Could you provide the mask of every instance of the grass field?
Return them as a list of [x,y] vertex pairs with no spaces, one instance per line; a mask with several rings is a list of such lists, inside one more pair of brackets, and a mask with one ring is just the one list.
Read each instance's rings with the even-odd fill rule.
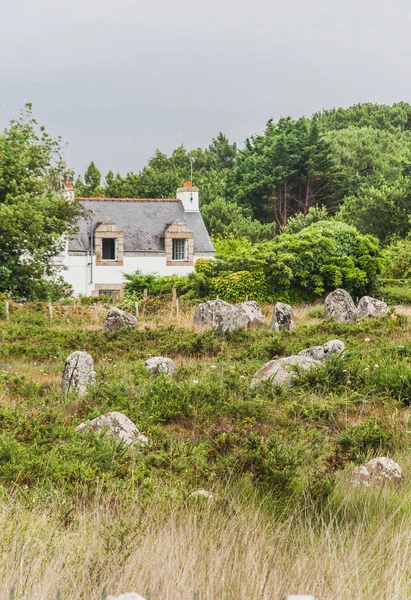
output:
[[[102,334],[103,307],[96,319],[93,310],[84,306],[55,307],[52,323],[45,306],[18,307],[12,305],[9,320],[0,320],[0,556],[0,598],[102,598],[103,587],[111,594],[134,590],[153,599],[280,599],[288,593],[311,593],[318,599],[406,599],[410,597],[410,457],[411,382],[410,359],[411,322],[408,307],[398,307],[389,318],[364,321],[353,326],[324,322],[321,305],[296,308],[297,330],[275,334],[261,329],[220,338],[209,331],[194,331],[191,325],[193,308],[182,308],[178,319],[170,306],[148,306],[135,331]],[[249,384],[253,373],[265,362],[338,337],[346,343],[345,357],[334,357],[315,371],[304,374],[293,388],[285,390],[267,385],[251,390]],[[148,446],[131,451],[112,439],[74,432],[77,424],[111,410],[124,412],[150,440]],[[356,463],[380,454],[396,459],[404,469],[405,483],[401,490],[353,490],[349,476]],[[59,384],[66,355],[85,348],[96,361],[97,381],[84,398],[64,395]],[[177,361],[176,377],[150,377],[143,366],[145,358],[163,354]],[[189,498],[190,492],[201,488],[213,492],[213,500]]]

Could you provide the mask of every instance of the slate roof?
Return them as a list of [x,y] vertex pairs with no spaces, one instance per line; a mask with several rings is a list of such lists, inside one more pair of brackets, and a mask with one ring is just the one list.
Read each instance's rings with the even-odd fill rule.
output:
[[89,213],[89,217],[79,219],[79,233],[69,241],[69,252],[79,252],[90,251],[90,218],[92,222],[93,231],[102,222],[110,219],[124,232],[124,252],[164,253],[164,237],[166,229],[177,219],[184,222],[193,233],[194,239],[194,253],[198,254],[215,252],[212,243],[202,218],[200,212],[185,212],[180,199],[165,199],[98,198],[84,199],[77,199]]

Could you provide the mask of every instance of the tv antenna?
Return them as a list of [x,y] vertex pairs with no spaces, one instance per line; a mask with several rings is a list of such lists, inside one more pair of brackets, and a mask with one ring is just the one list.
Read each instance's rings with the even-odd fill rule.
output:
[[191,157],[189,158],[190,162],[190,176],[191,186],[193,186],[193,165],[195,162],[195,158]]

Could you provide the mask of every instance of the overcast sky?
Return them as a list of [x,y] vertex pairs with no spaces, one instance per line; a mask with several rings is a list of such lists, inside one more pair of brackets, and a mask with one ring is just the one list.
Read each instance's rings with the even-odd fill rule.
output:
[[309,115],[323,108],[370,101],[390,104],[403,100],[411,103],[411,3],[406,0],[242,0],[15,0],[1,0],[2,32],[0,38],[0,127],[4,128],[27,102],[33,102],[34,115],[55,135],[61,135],[68,144],[66,159],[80,173],[93,159],[104,175],[110,169],[125,174],[128,170],[138,171],[157,148],[168,153],[182,142],[188,147],[205,146],[221,131],[241,145],[247,136],[260,132],[270,117]]

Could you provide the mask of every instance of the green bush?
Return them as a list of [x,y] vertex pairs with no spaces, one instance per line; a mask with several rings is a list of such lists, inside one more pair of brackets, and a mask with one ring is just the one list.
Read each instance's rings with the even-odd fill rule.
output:
[[411,304],[411,280],[407,279],[402,280],[388,279],[381,279],[379,283],[379,296],[385,301],[391,304]]
[[370,418],[367,422],[352,426],[346,431],[340,435],[338,442],[339,446],[345,451],[349,453],[352,459],[361,462],[367,459],[370,454],[385,453],[392,448],[393,432],[385,427],[378,419]]
[[385,278],[407,280],[411,279],[411,239],[405,239],[392,244],[383,251],[383,267],[382,276]]
[[256,300],[263,301],[267,299],[268,292],[263,271],[249,272],[251,271],[239,271],[212,278],[210,284],[210,290],[213,297],[217,296],[226,301],[232,303],[236,303],[244,301],[248,295],[250,300]]
[[329,220],[316,222],[296,233],[280,235],[270,241],[254,245],[247,239],[229,239],[216,241],[216,259],[208,261],[200,260],[194,272],[187,277],[172,276],[162,277],[138,273],[126,276],[126,296],[140,297],[145,287],[150,294],[159,295],[170,294],[173,287],[177,289],[179,295],[197,299],[207,299],[217,296],[229,302],[243,301],[246,296],[262,302],[284,301],[295,303],[314,300],[337,287],[343,287],[356,297],[375,292],[381,267],[379,241],[371,236],[363,236],[353,227],[337,221]]
[[125,274],[126,282],[124,288],[126,296],[132,294],[138,298],[142,298],[145,289],[147,289],[149,295],[160,296],[171,295],[172,288],[176,288],[179,293],[183,294],[191,289],[190,281],[187,277],[175,275],[164,276],[160,276],[152,274],[143,275],[139,270],[135,274]]

